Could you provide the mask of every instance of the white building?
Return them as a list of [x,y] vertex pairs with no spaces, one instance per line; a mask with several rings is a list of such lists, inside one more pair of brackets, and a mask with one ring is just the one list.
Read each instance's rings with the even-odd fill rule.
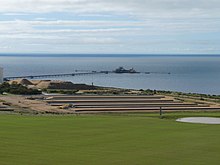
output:
[[0,83],[3,83],[3,68],[0,67]]

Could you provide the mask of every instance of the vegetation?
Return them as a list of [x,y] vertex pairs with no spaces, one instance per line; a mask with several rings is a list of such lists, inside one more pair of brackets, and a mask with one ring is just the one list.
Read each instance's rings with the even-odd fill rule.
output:
[[145,90],[141,89],[139,90],[143,93],[142,94],[148,95],[152,95],[156,94],[156,90],[151,90],[149,89]]
[[80,93],[76,93],[80,91],[81,92],[84,94],[97,95],[124,95],[129,94],[127,93],[131,91],[127,89],[117,89],[109,88],[107,89],[103,88],[105,89],[99,88],[101,89],[91,90],[73,90],[67,89],[69,90],[61,89],[44,89],[43,91],[48,93],[52,93],[67,94],[71,95],[72,94],[78,94]]
[[155,90],[149,90],[151,89],[143,90],[141,88],[140,92],[141,90],[143,94],[153,95],[154,94],[168,95],[176,97],[190,98],[198,100],[216,102],[218,102],[219,104],[220,100],[220,95],[212,95],[206,94],[190,93],[179,92],[171,91]]
[[185,96],[196,97],[205,98],[216,99],[220,99],[220,95],[213,95],[205,94],[191,93],[176,92],[170,91],[157,91],[157,93],[166,94],[170,94],[178,96],[184,95]]
[[22,85],[14,83],[12,84],[6,83],[2,83],[4,84],[0,84],[0,94],[7,93],[21,95],[32,95],[41,94],[41,91],[40,91],[36,89],[30,89]]
[[[35,165],[42,164],[47,165],[51,164],[56,165],[60,164],[95,165],[119,165],[123,164],[130,165],[139,164],[137,165],[156,164],[192,164],[196,165],[207,164],[218,165],[220,160],[219,154],[220,146],[220,125],[191,124],[175,122],[172,118],[159,119],[157,114],[150,114],[144,115],[138,114],[136,115],[121,115],[109,116],[111,115],[102,116],[96,115],[92,116],[41,116],[9,115],[0,115],[0,139],[1,143],[0,148],[0,163],[6,165],[21,165],[28,164]],[[211,116],[220,116],[219,112],[215,113],[199,113],[200,115]],[[196,113],[177,114],[176,112],[175,116],[184,116],[196,114]]]
[[77,90],[62,90],[56,89],[58,90],[54,89],[44,89],[44,92],[50,93],[54,93],[65,94],[72,95],[77,93],[79,91]]

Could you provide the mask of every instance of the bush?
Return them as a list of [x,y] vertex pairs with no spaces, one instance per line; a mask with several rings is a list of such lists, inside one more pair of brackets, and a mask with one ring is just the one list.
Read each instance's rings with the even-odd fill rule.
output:
[[75,93],[79,91],[77,90],[62,90],[48,89],[50,90],[45,90],[45,92],[49,93],[53,93],[66,94],[70,95],[77,94]]
[[40,91],[36,89],[30,89],[20,84],[16,84],[2,83],[4,84],[0,84],[0,94],[7,93],[19,95],[32,95],[41,94],[41,91]]

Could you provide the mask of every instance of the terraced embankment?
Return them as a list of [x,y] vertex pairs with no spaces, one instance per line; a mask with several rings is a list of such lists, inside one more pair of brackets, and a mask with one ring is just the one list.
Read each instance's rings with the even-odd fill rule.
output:
[[121,112],[119,113],[128,112],[151,112],[158,111],[161,109],[165,111],[194,111],[203,110],[207,111],[220,110],[220,106],[210,106],[209,104],[187,103],[180,101],[174,99],[170,97],[161,96],[157,95],[149,96],[145,96],[140,96],[51,96],[46,99],[47,103],[53,106],[61,106],[69,104],[73,105],[72,110],[77,113],[98,113]]
[[5,104],[0,102],[0,112],[7,112],[14,111],[14,109],[7,105],[3,105]]

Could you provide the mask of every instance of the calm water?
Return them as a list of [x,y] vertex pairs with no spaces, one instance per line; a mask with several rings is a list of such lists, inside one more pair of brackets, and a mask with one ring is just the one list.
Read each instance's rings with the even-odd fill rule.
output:
[[[5,76],[35,75],[41,74],[70,73],[77,69],[78,70],[95,70],[99,71],[104,70],[112,70],[120,66],[128,68],[134,67],[137,71],[144,72],[157,72],[159,73],[147,74],[110,74],[67,77],[60,77],[56,79],[68,80],[77,83],[84,83],[91,84],[92,82],[97,85],[128,88],[141,89],[152,89],[169,90],[187,92],[191,92],[213,94],[220,94],[220,56],[215,57],[211,56],[196,57],[194,56],[166,56],[126,57],[73,57],[69,56],[61,57],[63,56],[51,57],[33,57],[0,56],[0,66],[4,67],[5,72]],[[172,74],[164,74],[164,72],[169,72]]]

